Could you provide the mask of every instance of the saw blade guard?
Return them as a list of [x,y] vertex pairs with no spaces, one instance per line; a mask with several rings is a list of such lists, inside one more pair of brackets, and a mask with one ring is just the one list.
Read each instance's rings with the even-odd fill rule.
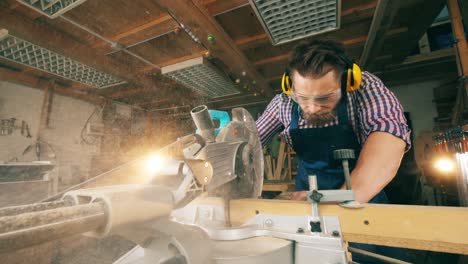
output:
[[255,122],[250,113],[245,108],[234,108],[232,111],[232,121],[225,126],[216,138],[216,143],[239,143],[234,160],[234,177],[221,188],[222,196],[233,199],[246,198],[257,198],[261,195],[263,180],[264,165],[262,148]]

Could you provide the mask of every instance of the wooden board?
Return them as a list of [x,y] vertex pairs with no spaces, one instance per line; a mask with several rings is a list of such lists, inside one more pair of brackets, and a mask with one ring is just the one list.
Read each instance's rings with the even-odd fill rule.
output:
[[290,182],[280,182],[276,183],[270,182],[264,182],[262,190],[265,191],[290,191],[293,189],[294,185],[294,183]]
[[144,1],[106,0],[100,0],[98,1],[87,1],[66,13],[66,16],[72,19],[80,24],[109,38],[112,38],[127,31],[156,19],[165,13],[154,1]]
[[[416,249],[464,254],[468,254],[468,208],[450,207],[420,206],[390,205],[381,205],[367,204],[363,209],[349,209],[340,207],[336,205],[320,205],[320,211],[322,215],[339,216],[343,235],[345,241],[384,245]],[[257,211],[261,213],[289,215],[300,215],[311,214],[311,205],[306,202],[273,200],[248,199],[231,201],[230,208],[231,224],[239,225],[254,217]]]
[[265,33],[265,32],[257,17],[249,4],[230,12],[225,13],[216,17],[217,22],[221,25],[228,35],[235,41],[245,38],[254,36]]
[[280,180],[281,179],[281,175],[285,158],[285,149],[286,145],[282,140],[279,147],[279,149],[277,163],[273,178],[276,180]]
[[206,49],[196,43],[184,32],[177,33],[170,33],[132,47],[129,50],[134,52],[152,62],[157,65],[163,64],[167,61],[171,60],[175,58],[180,57],[191,55],[193,53],[197,53]]

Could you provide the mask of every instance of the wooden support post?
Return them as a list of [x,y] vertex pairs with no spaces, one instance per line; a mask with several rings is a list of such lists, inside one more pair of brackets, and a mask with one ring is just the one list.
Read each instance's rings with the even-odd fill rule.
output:
[[[366,204],[364,208],[352,209],[330,204],[320,206],[321,216],[339,216],[344,241],[383,245],[398,247],[463,254],[468,254],[468,209],[460,207],[424,206],[390,205]],[[258,212],[263,214],[298,215],[311,215],[311,205],[306,202],[278,200],[244,199],[246,200],[231,200],[230,209],[231,225],[236,226],[240,225],[253,218]]]
[[460,63],[461,73],[464,79],[464,83],[466,94],[468,94],[468,83],[466,79],[468,76],[468,45],[467,41],[465,37],[464,31],[461,14],[459,6],[458,0],[447,0],[447,3],[451,19],[451,23],[454,36],[456,43],[456,48],[458,56]]

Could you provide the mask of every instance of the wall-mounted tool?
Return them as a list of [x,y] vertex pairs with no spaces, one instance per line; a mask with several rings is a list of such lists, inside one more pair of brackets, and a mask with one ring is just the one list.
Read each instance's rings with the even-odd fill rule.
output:
[[15,123],[16,119],[14,118],[11,118],[7,119],[0,119],[0,135],[3,136],[10,135],[12,134],[15,127]]

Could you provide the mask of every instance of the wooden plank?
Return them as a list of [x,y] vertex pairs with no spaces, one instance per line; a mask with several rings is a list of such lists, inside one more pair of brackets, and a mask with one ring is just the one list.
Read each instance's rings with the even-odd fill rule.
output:
[[[452,207],[418,206],[366,204],[364,208],[356,209],[343,208],[332,204],[322,204],[320,208],[320,214],[328,216],[339,216],[344,240],[351,242],[355,242],[384,245],[398,247],[463,254],[468,254],[468,220],[468,208]],[[233,226],[239,225],[254,217],[257,212],[268,214],[295,215],[311,215],[311,206],[308,202],[272,200],[247,200],[231,200],[230,207],[231,222]]]
[[[203,54],[207,51],[204,47],[195,43],[189,35],[182,32],[178,34],[173,33],[164,35],[139,44],[127,49],[143,57],[154,64],[159,65],[167,65],[167,61],[171,61],[177,58],[185,58],[193,56],[193,54]],[[152,69],[150,68],[144,68],[142,72],[146,69]]]
[[[207,55],[207,50],[203,49],[200,49],[200,50],[192,52],[191,54],[186,55],[177,57],[173,59],[166,60],[158,65],[161,67],[162,67],[178,63],[180,62]],[[143,68],[142,72],[149,72],[155,69],[153,68],[155,67],[148,66],[144,68]]]
[[243,7],[216,17],[216,20],[226,33],[234,40],[242,39],[264,33],[265,31],[259,19],[250,5],[248,5]]
[[205,4],[205,6],[209,13],[213,16],[217,16],[227,12],[229,12],[249,4],[249,0],[219,0],[215,1],[210,1],[209,3]]
[[266,179],[268,180],[272,180],[273,178],[272,162],[271,157],[270,155],[266,155],[264,156],[265,166],[265,171]]
[[[158,25],[162,24],[167,21],[172,20],[172,18],[167,14],[163,14],[155,19],[138,26],[125,29],[113,36],[109,37],[108,38],[113,41],[117,42],[121,39],[125,38],[129,36]],[[108,42],[101,41],[92,45],[95,48],[105,45]],[[167,28],[166,30],[162,30],[165,32],[173,30],[175,28]]]
[[262,191],[290,191],[292,188],[293,183],[264,183],[262,189]]
[[[266,90],[267,94],[272,95],[272,91],[265,80],[256,70],[241,51],[237,47],[229,36],[224,31],[203,6],[197,1],[186,1],[182,2],[169,0],[156,0],[159,5],[172,14],[179,23],[183,24],[192,31],[209,51],[212,56],[218,58],[228,66],[233,75],[242,76],[244,71],[246,76],[251,80],[255,80],[257,84],[256,87],[261,87]],[[207,39],[208,35],[211,35],[215,38],[213,43]],[[260,93],[260,88],[256,88]]]
[[101,0],[97,1],[87,1],[65,13],[63,16],[67,17],[107,38],[111,37],[118,36],[128,30],[141,26],[165,15],[164,11],[160,9],[156,2],[150,1],[105,0]]
[[284,141],[281,141],[279,147],[277,163],[277,164],[273,179],[274,178],[276,180],[280,180],[284,162],[285,158],[285,149],[286,145]]

